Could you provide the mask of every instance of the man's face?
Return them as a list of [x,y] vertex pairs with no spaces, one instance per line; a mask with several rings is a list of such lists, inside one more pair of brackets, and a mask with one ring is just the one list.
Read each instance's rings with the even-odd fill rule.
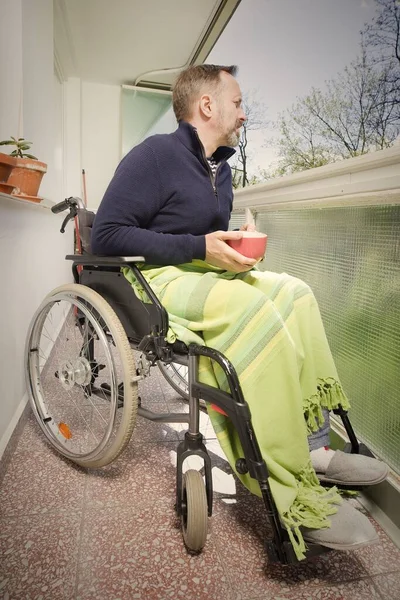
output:
[[242,97],[240,88],[235,78],[226,72],[222,71],[220,75],[221,82],[216,99],[217,108],[216,123],[216,129],[219,136],[219,145],[224,145],[234,147],[239,144],[240,136],[240,129],[246,119],[244,112],[241,105]]

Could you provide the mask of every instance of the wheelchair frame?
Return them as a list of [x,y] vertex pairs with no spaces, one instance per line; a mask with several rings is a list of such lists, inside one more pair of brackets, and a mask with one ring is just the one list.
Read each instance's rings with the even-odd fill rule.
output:
[[[281,525],[277,508],[270,489],[268,468],[262,456],[252,424],[250,409],[243,395],[237,374],[231,362],[220,352],[211,348],[194,344],[187,346],[181,342],[170,344],[166,339],[168,328],[168,314],[137,266],[138,262],[145,262],[145,257],[106,257],[89,254],[77,255],[67,255],[66,259],[71,261],[74,281],[97,291],[111,306],[120,320],[132,348],[141,351],[152,366],[159,360],[167,364],[173,362],[188,366],[189,413],[155,413],[139,405],[137,415],[152,421],[167,423],[188,423],[188,430],[177,448],[176,501],[175,510],[180,517],[184,509],[183,486],[183,462],[189,455],[198,455],[204,462],[208,516],[212,516],[213,496],[211,461],[199,428],[200,398],[222,410],[232,421],[238,433],[244,454],[236,463],[236,470],[241,474],[249,473],[259,484],[264,507],[273,531],[273,538],[265,541],[269,561],[295,565],[298,561],[287,532]],[[229,387],[229,393],[200,382],[198,378],[198,363],[201,356],[206,357],[218,363],[225,373]],[[64,232],[66,223],[86,210],[81,200],[77,198],[69,198],[52,208],[55,213],[68,209],[70,213],[64,220],[61,231]],[[147,295],[150,303],[141,302],[133,292],[131,286],[120,271],[122,267],[129,267]],[[345,410],[340,407],[333,412],[340,415],[350,441],[350,451],[355,454],[361,450]],[[327,552],[328,548],[315,544],[308,544],[306,558]]]

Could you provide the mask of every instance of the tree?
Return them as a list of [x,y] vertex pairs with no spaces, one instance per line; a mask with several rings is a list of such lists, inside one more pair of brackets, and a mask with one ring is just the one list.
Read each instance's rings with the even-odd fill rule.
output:
[[387,94],[385,98],[385,102],[396,107],[400,111],[400,4],[399,0],[376,0],[379,12],[372,22],[364,27],[362,34],[371,57],[377,67],[383,67],[386,71],[386,81],[388,85]]
[[280,134],[278,144],[280,159],[274,176],[300,171],[391,146],[400,132],[400,117],[397,105],[393,100],[393,87],[390,78],[391,64],[381,64],[377,69],[375,61],[368,56],[365,46],[361,45],[361,56],[354,61],[335,79],[327,82],[325,92],[314,88],[309,95],[299,100],[279,118],[278,123]]
[[366,24],[363,31],[367,45],[374,51],[376,62],[383,62],[390,65],[395,64],[400,68],[400,4],[399,0],[375,0],[380,10],[379,14],[374,18],[370,24]]
[[232,170],[233,186],[235,189],[256,183],[262,180],[262,177],[255,175],[249,175],[249,161],[251,157],[249,150],[249,132],[267,128],[268,122],[265,117],[267,109],[264,103],[257,100],[255,91],[243,95],[242,106],[247,118],[244,124],[243,124],[235,162],[232,166]]
[[269,177],[300,171],[391,146],[400,133],[400,0],[377,0],[377,15],[370,24],[366,24],[361,33],[360,56],[355,60],[335,79],[327,82],[325,91],[313,88],[308,96],[298,99],[295,104],[280,116],[276,125],[280,134],[277,144],[280,158],[277,168]]

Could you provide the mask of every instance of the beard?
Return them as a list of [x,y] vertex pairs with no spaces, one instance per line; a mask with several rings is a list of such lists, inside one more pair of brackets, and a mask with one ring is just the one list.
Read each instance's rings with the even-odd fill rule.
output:
[[236,122],[234,128],[229,127],[228,130],[227,125],[221,115],[218,122],[220,133],[220,144],[225,145],[229,147],[235,147],[239,145],[241,135],[241,131],[237,131],[238,129],[241,130],[242,123],[240,121]]
[[240,137],[240,133],[237,133],[236,128],[235,130],[231,132],[226,135],[226,145],[230,147],[235,147],[239,145]]

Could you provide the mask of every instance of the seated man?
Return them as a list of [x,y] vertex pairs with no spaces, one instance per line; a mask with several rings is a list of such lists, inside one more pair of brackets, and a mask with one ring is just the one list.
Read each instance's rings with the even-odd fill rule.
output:
[[[194,341],[217,349],[227,356],[236,368],[244,395],[251,409],[253,424],[261,450],[270,472],[271,489],[283,524],[287,529],[298,558],[304,558],[305,540],[339,549],[351,549],[377,540],[377,534],[367,518],[340,498],[335,488],[327,490],[321,486],[317,477],[336,483],[371,485],[384,481],[389,470],[382,462],[362,456],[346,454],[329,449],[329,412],[340,404],[346,409],[349,405],[341,386],[329,348],[316,301],[309,287],[300,280],[287,275],[254,270],[256,261],[239,254],[225,242],[230,239],[240,239],[242,232],[227,232],[233,200],[231,169],[227,163],[239,141],[240,129],[246,118],[241,106],[241,91],[235,78],[236,68],[211,65],[188,67],[180,74],[173,91],[173,106],[179,126],[175,133],[150,137],[130,151],[120,163],[100,205],[93,228],[92,251],[103,255],[142,255],[147,259],[142,271],[169,313],[172,333],[187,343]],[[243,455],[236,432],[225,416],[209,409],[214,429],[233,469],[237,458]],[[201,380],[223,389],[226,383],[222,371],[205,360],[200,366]],[[237,475],[252,492],[260,494],[258,484],[247,475]]]

